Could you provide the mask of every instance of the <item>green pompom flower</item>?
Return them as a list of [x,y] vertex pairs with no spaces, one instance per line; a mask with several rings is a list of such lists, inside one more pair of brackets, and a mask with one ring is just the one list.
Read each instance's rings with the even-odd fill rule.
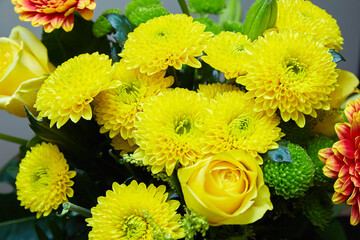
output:
[[303,210],[303,213],[310,221],[313,225],[319,227],[323,230],[329,224],[332,219],[333,211],[333,205],[331,200],[327,194],[324,190],[318,188],[314,188],[307,192],[307,193],[304,197],[299,200]]
[[221,10],[225,8],[226,5],[225,0],[210,0],[212,1],[204,0],[189,0],[189,8],[192,13],[205,14],[219,14]]
[[303,196],[307,190],[313,183],[314,174],[315,170],[313,163],[311,159],[303,148],[298,145],[289,142],[286,146],[290,152],[292,162],[276,162],[265,156],[264,175],[264,179],[268,186],[274,188],[276,194],[281,196],[285,198],[285,199],[296,198]]
[[108,9],[101,14],[95,22],[92,30],[95,37],[100,38],[112,32],[113,28],[111,24],[109,23],[107,19],[104,15],[112,13],[121,14],[121,11],[118,9]]
[[221,32],[221,28],[220,27],[216,22],[211,19],[207,17],[200,17],[195,19],[195,21],[197,21],[205,25],[206,27],[205,31],[214,33],[216,35],[220,33]]
[[151,6],[144,7],[140,7],[133,11],[132,11],[130,15],[127,15],[128,19],[135,25],[137,26],[148,21],[148,20],[152,19],[156,17],[164,16],[169,14],[171,13],[167,10],[161,5],[149,5]]
[[125,16],[127,16],[127,17],[132,14],[132,12],[137,10],[138,8],[151,6],[154,5],[161,5],[161,4],[160,0],[132,0],[126,5],[125,10]]
[[226,31],[237,32],[241,32],[242,30],[243,24],[241,22],[233,21],[226,21],[228,22],[224,22],[224,24],[222,26],[223,30]]
[[326,187],[327,186],[331,187],[333,183],[333,179],[330,178],[324,175],[322,169],[325,165],[318,157],[318,153],[320,149],[327,148],[331,148],[334,142],[333,140],[325,136],[321,136],[314,139],[309,143],[307,151],[314,164],[315,169],[314,184],[316,186],[322,186]]

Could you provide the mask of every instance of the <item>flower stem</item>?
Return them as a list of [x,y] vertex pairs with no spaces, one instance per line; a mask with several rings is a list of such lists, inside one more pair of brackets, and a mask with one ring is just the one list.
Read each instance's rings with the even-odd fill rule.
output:
[[12,136],[10,136],[6,134],[0,133],[0,139],[10,142],[15,143],[22,145],[26,145],[28,141],[24,139],[19,138]]
[[87,209],[74,204],[69,202],[66,202],[62,204],[63,208],[62,212],[58,215],[61,216],[62,216],[71,211],[75,212],[87,218],[93,217],[92,216],[91,211]]
[[190,13],[186,3],[185,0],[178,0],[178,2],[182,10],[182,12],[189,16],[190,16]]

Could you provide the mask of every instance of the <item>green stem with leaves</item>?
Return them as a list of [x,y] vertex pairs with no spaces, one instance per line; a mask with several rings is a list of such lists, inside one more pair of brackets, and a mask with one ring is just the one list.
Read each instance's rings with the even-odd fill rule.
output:
[[22,145],[26,145],[28,141],[24,139],[19,138],[12,136],[10,136],[6,134],[0,133],[0,139],[10,142],[15,143]]
[[187,4],[185,0],[178,0],[178,2],[181,8],[183,13],[189,16],[190,16],[190,14]]

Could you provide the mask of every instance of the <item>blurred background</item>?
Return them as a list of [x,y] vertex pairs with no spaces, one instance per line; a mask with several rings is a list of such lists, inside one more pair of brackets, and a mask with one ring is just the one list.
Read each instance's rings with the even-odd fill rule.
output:
[[[359,76],[360,36],[360,0],[312,0],[313,3],[324,9],[336,19],[341,30],[344,41],[343,49],[340,53],[346,58],[346,62],[339,63],[338,68],[350,71]],[[26,22],[22,22],[18,19],[18,15],[13,10],[13,6],[10,0],[0,0],[0,37],[7,37],[14,26],[21,25],[29,29],[39,38],[41,37],[42,27],[32,27],[30,23]],[[34,135],[29,127],[27,119],[13,116],[4,111],[0,110],[0,133],[2,133],[26,139],[29,139]],[[119,8],[123,13],[125,5],[130,1],[118,0],[108,0],[102,1],[98,0],[96,8],[94,12],[94,20],[105,10],[112,8]],[[19,145],[0,140],[0,169],[9,159],[17,154]],[[163,0],[164,5],[171,13],[182,13],[177,0]],[[243,16],[245,15],[250,6],[255,0],[242,0],[243,8]]]

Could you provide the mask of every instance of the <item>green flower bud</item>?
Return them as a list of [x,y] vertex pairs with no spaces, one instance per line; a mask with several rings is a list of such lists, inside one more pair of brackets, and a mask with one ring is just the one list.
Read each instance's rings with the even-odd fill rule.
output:
[[335,142],[331,139],[325,136],[319,136],[321,137],[314,138],[309,144],[307,151],[314,164],[315,169],[315,173],[314,182],[315,186],[331,187],[333,183],[332,179],[324,175],[322,169],[325,165],[318,157],[318,153],[320,149],[327,148],[331,148],[334,143]]
[[239,22],[231,21],[226,21],[228,22],[224,22],[222,26],[223,26],[223,30],[225,31],[238,32],[242,32],[243,24]]
[[195,21],[197,21],[205,25],[206,25],[206,27],[205,31],[214,33],[215,35],[220,33],[221,32],[221,28],[220,27],[216,22],[211,19],[207,17],[200,17],[195,19]]
[[248,12],[245,19],[244,23],[243,34],[246,34],[253,41],[263,34],[266,30],[273,27],[275,23],[277,15],[277,0],[257,0],[251,7]]
[[319,227],[323,230],[331,222],[333,213],[333,206],[332,202],[330,198],[327,194],[327,192],[319,188],[309,190],[304,197],[299,200],[303,210],[303,213],[310,221],[313,225]]
[[276,162],[272,160],[265,156],[265,164],[263,168],[264,176],[265,183],[269,186],[274,188],[276,194],[281,196],[287,199],[292,198],[296,198],[300,197],[304,195],[308,188],[312,186],[314,175],[315,170],[311,159],[303,148],[298,145],[289,142],[286,146],[290,152],[290,156],[293,162]]
[[121,14],[121,11],[118,9],[109,9],[105,11],[97,18],[97,19],[94,24],[92,30],[95,37],[100,38],[112,32],[113,28],[112,26],[104,16],[106,14],[112,13]]
[[203,14],[219,14],[220,11],[225,8],[226,4],[225,5],[225,0],[210,0],[212,1],[206,0],[189,0],[189,8],[190,12],[194,13]]
[[170,14],[168,10],[166,10],[163,6],[159,5],[151,5],[147,7],[140,7],[135,10],[131,12],[131,14],[127,16],[130,21],[131,22],[135,25],[137,26],[148,21],[148,20],[158,17]]
[[279,126],[282,130],[282,132],[286,134],[285,135],[282,139],[287,140],[293,143],[301,145],[302,147],[306,147],[307,146],[312,133],[310,125],[307,122],[306,125],[302,128],[298,127],[298,126],[293,120],[289,120],[291,121],[285,122],[281,121],[280,125]]
[[184,207],[186,211],[188,213],[184,215],[180,221],[181,226],[182,226],[185,231],[185,240],[192,240],[199,232],[204,238],[206,234],[206,233],[209,228],[209,226],[208,222],[205,217],[195,213],[196,212],[190,211],[185,205]]
[[133,11],[137,11],[135,10],[142,7],[146,7],[154,5],[161,5],[161,4],[160,0],[132,0],[126,5],[125,10],[125,16],[127,17],[132,14]]

